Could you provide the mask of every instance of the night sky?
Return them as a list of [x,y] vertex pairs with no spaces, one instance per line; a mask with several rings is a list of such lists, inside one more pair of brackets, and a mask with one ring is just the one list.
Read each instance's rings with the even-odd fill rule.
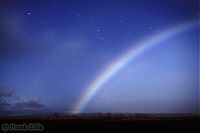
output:
[[[198,0],[91,0],[4,0],[0,0],[0,115],[20,115],[36,113],[48,113],[59,112],[63,113],[78,112],[110,112],[133,113],[197,113],[199,108],[199,24],[198,22],[200,13]],[[116,67],[112,67],[108,70],[109,66],[119,62],[120,57],[125,56],[129,50],[135,52],[137,47],[142,51],[136,57],[112,73]],[[93,95],[89,95],[87,89],[91,92],[93,84],[98,80],[98,90]],[[157,38],[156,46],[148,47],[149,41]],[[141,48],[144,45],[139,42],[144,42],[145,50]],[[99,80],[106,81],[101,83]],[[109,76],[105,78],[107,73]]]

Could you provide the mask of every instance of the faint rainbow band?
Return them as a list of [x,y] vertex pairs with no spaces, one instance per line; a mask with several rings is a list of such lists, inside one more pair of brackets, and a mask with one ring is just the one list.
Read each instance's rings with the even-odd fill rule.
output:
[[89,86],[80,98],[73,108],[74,109],[70,112],[74,114],[81,113],[84,108],[86,107],[89,102],[101,89],[105,84],[133,59],[137,59],[136,58],[147,50],[157,45],[161,42],[170,38],[183,32],[191,29],[198,25],[198,22],[196,21],[192,21],[184,23],[172,27],[161,32],[153,35],[137,43],[127,51],[121,56],[114,61],[114,62],[110,64],[104,69],[102,73],[100,73],[97,77]]

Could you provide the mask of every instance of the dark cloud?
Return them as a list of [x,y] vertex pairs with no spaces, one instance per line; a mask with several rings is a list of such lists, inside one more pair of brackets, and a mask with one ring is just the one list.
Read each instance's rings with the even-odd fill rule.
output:
[[0,107],[6,107],[11,105],[11,104],[4,102],[0,101]]
[[6,101],[2,101],[1,97],[0,100],[0,115],[4,115],[8,113],[7,111],[8,107],[9,109],[10,107],[12,105],[7,102]]
[[2,87],[0,87],[0,115],[5,115],[20,114],[21,111],[29,111],[25,113],[31,112],[26,109],[34,109],[36,110],[42,108],[44,105],[40,103],[39,99],[37,98],[33,98],[22,102],[20,101],[14,103],[12,100],[15,99],[14,101],[16,100],[14,96],[13,97],[14,91],[14,89]]
[[0,114],[5,114],[6,113],[6,109],[10,108],[11,106],[11,105],[8,101],[8,99],[12,97],[14,90],[12,89],[8,89],[0,88]]
[[43,107],[43,104],[42,104],[37,101],[30,100],[30,101],[23,102],[19,102],[14,105],[14,108],[19,109],[35,109]]
[[13,89],[0,89],[0,97],[11,97],[14,91]]

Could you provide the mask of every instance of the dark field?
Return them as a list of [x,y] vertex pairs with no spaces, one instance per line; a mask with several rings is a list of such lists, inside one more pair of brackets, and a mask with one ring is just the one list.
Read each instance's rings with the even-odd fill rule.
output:
[[7,125],[14,124],[18,125],[27,124],[40,124],[45,128],[41,130],[44,131],[68,131],[72,129],[74,131],[76,130],[81,131],[85,130],[86,131],[106,131],[110,130],[119,131],[131,131],[129,130],[138,131],[154,131],[158,130],[163,131],[189,131],[187,132],[195,131],[199,132],[200,126],[200,117],[197,115],[174,115],[146,114],[113,114],[109,113],[105,114],[96,113],[94,114],[88,114],[72,115],[62,116],[57,114],[50,116],[27,116],[5,117],[0,117],[0,121],[1,127],[2,129],[2,125],[6,123]]

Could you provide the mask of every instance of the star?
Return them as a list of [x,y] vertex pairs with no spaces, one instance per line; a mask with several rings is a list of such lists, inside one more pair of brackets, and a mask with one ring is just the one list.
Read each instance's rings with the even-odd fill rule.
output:
[[104,37],[99,36],[96,38],[103,41],[104,39]]
[[100,29],[97,29],[96,32],[100,32]]
[[104,37],[99,38],[102,40],[104,40]]
[[31,15],[31,13],[29,12],[26,14]]

